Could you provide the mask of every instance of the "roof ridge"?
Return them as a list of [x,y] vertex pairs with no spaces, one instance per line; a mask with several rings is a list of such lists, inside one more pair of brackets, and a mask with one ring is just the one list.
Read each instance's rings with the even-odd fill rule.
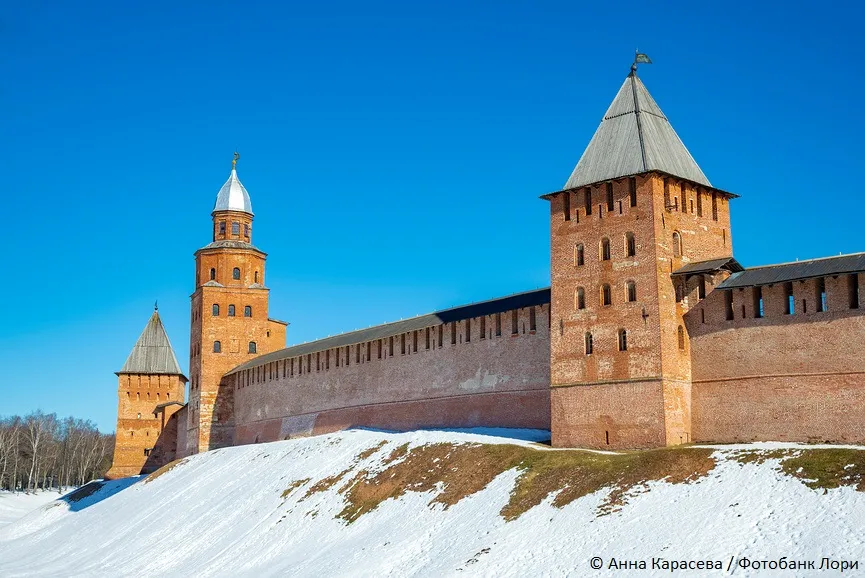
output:
[[775,267],[801,264],[816,261],[820,261],[847,257],[860,256],[865,256],[865,252],[858,252],[854,253],[841,254],[833,256],[819,257],[801,260],[784,262],[780,263],[760,265],[745,268],[750,271],[750,270],[770,267]]

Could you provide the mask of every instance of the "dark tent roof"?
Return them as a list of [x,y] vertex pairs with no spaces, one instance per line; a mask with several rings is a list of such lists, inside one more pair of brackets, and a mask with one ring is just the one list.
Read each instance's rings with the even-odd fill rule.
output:
[[732,275],[716,287],[716,289],[728,289],[780,283],[811,278],[853,273],[865,272],[865,253],[852,254],[788,263],[750,268]]

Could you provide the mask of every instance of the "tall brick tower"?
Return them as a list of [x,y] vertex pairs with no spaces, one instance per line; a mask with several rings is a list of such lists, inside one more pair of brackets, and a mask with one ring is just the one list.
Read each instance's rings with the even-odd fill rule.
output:
[[[181,371],[157,310],[152,315],[122,368],[118,373],[118,417],[112,466],[106,476],[110,478],[124,477],[151,472],[174,458],[174,436],[169,440],[163,439],[163,426],[171,415],[183,406],[186,378]],[[153,412],[161,409],[162,420]],[[172,427],[176,427],[176,422],[172,422]]]
[[733,262],[728,202],[734,196],[711,185],[637,75],[635,63],[563,189],[545,196],[551,204],[551,387],[552,440],[554,445],[611,448],[655,447],[690,442],[690,350],[683,314],[709,291],[718,271],[737,265]]
[[213,229],[212,242],[195,252],[196,265],[195,290],[191,297],[190,398],[188,408],[187,455],[233,444],[234,431],[233,408],[233,390],[221,380],[226,372],[255,356],[285,347],[286,323],[268,318],[268,289],[265,285],[265,266],[266,254],[251,244],[253,214],[249,194],[238,178],[235,165],[239,156],[236,152],[229,178],[219,191],[212,214]]

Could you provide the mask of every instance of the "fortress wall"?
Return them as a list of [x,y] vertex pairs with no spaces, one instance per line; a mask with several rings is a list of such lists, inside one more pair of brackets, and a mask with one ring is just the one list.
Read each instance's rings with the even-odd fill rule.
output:
[[[694,441],[732,442],[762,440],[857,443],[865,441],[865,302],[857,309],[850,309],[847,275],[825,278],[827,311],[817,312],[818,295],[817,280],[793,281],[794,314],[785,314],[784,307],[787,299],[783,283],[762,287],[764,318],[755,318],[754,288],[733,289],[732,320],[727,320],[728,309],[724,290],[713,291],[686,316],[691,342],[692,368],[692,421]],[[859,274],[860,286],[865,279]]]
[[468,340],[466,320],[430,327],[429,349],[424,330],[277,361],[233,374],[235,435],[236,444],[270,441],[355,427],[406,430],[428,427],[519,427],[548,429],[550,421],[549,332],[548,305],[534,307],[535,330],[531,330],[531,307],[518,309],[515,326],[510,310],[501,314],[501,335],[496,335],[496,315],[485,316],[483,339],[480,318],[470,318]]

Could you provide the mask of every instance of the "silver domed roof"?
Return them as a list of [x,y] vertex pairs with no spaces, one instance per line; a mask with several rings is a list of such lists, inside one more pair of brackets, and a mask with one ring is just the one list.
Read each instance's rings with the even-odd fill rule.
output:
[[251,202],[249,194],[237,176],[236,169],[233,168],[228,179],[218,193],[215,205],[213,211],[239,211],[252,214]]

